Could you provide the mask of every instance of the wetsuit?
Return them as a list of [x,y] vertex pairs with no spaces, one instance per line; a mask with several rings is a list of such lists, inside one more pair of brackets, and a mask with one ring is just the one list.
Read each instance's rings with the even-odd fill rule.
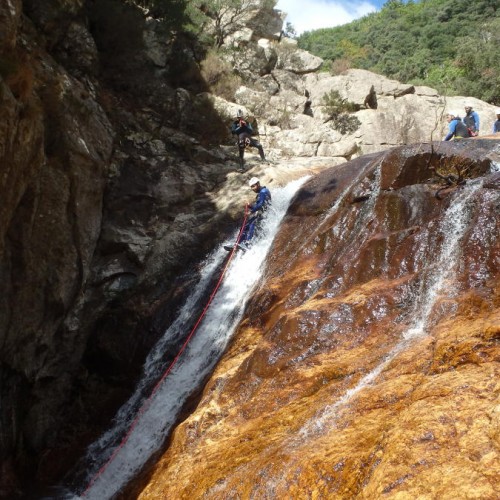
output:
[[450,121],[448,129],[448,133],[444,140],[444,141],[448,141],[453,138],[457,139],[458,138],[465,138],[469,137],[468,131],[466,126],[462,122],[459,117],[455,117]]
[[250,207],[250,215],[247,221],[240,240],[240,243],[248,243],[254,235],[255,229],[262,219],[263,212],[267,209],[271,202],[271,193],[267,187],[264,186],[259,188],[259,190],[256,196],[256,201]]
[[480,121],[478,113],[474,111],[469,111],[463,119],[463,122],[466,126],[474,135],[478,135],[479,131]]
[[253,130],[250,124],[241,118],[237,118],[233,123],[231,127],[231,133],[238,136],[238,147],[239,151],[240,167],[243,168],[243,163],[244,153],[246,146],[249,146],[257,148],[261,159],[265,161],[265,156],[263,148],[259,141],[252,138]]

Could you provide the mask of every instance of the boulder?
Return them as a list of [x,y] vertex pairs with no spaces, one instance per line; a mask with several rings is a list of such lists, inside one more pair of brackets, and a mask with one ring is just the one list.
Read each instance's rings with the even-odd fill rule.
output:
[[283,24],[286,16],[283,12],[270,8],[268,2],[261,0],[257,2],[259,8],[255,10],[246,22],[246,26],[253,30],[254,35],[254,39],[263,38],[270,40],[279,40],[281,36]]
[[289,45],[282,45],[278,53],[278,60],[276,66],[277,69],[282,69],[300,75],[312,73],[320,69],[323,63],[322,59],[309,53],[308,52]]
[[143,38],[145,46],[145,56],[160,68],[166,67],[168,58],[170,54],[170,48],[165,39],[165,35],[158,20],[150,18],[146,20],[145,27],[143,34]]

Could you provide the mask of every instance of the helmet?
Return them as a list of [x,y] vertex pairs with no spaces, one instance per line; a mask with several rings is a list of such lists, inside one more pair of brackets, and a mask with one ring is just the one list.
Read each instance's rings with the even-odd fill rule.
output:
[[448,115],[452,117],[459,118],[460,116],[460,112],[454,111],[448,111],[447,114]]
[[496,116],[497,115],[500,115],[500,108],[497,108],[495,111]]
[[464,109],[473,109],[473,108],[470,104],[470,103],[466,104],[465,103]]
[[254,177],[252,178],[251,178],[249,182],[249,186],[251,187],[256,184],[260,183],[259,179],[255,177]]
[[243,118],[244,114],[243,116],[243,111],[240,109],[239,108],[236,114],[236,117],[239,118]]

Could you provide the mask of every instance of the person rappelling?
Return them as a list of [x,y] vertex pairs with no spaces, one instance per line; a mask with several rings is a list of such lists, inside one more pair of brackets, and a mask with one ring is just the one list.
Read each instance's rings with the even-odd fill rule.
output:
[[231,134],[236,135],[238,139],[237,143],[239,152],[239,157],[240,171],[244,171],[244,152],[247,147],[253,147],[257,148],[262,162],[266,160],[262,145],[256,139],[252,138],[253,132],[252,126],[244,117],[242,110],[240,108],[237,113],[236,117],[231,126]]
[[[245,210],[249,215],[236,246],[239,249],[245,251],[250,248],[250,242],[254,236],[261,228],[263,217],[263,215],[271,203],[271,194],[269,189],[265,186],[261,186],[259,179],[254,177],[249,180],[249,185],[252,191],[256,193],[255,203],[246,205]],[[228,251],[233,251],[233,246],[223,246]]]

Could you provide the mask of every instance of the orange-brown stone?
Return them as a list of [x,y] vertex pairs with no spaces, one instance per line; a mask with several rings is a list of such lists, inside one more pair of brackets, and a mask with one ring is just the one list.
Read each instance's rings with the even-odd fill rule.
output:
[[[377,159],[361,160],[322,174],[306,185],[293,205],[276,241],[264,282],[252,300],[231,345],[207,385],[196,411],[175,430],[170,447],[156,465],[139,499],[175,499],[293,498],[496,499],[500,497],[500,313],[498,189],[480,187],[473,196],[473,210],[455,254],[441,262],[437,257],[447,236],[440,229],[452,194],[440,201],[433,196],[434,189],[415,176],[416,159],[405,162],[413,169],[407,177],[397,151],[386,155],[383,163],[391,166],[390,171],[380,173],[388,191],[372,191],[371,197],[359,203],[342,202],[330,215],[328,210],[349,186],[349,179],[358,175],[376,184]],[[445,276],[435,295],[430,294],[432,273]],[[423,317],[423,331],[412,326],[421,313]],[[426,177],[425,165],[418,165],[419,176]],[[391,186],[390,177],[397,179],[397,186]],[[356,198],[352,192],[344,200]]]

